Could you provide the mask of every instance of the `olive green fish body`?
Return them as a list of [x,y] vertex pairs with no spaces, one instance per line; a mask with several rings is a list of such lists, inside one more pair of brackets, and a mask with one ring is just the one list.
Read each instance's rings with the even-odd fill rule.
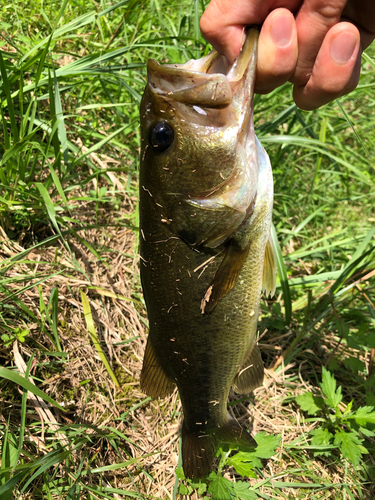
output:
[[[266,280],[267,291],[274,289],[274,262],[269,238],[273,197],[272,174],[267,155],[254,134],[250,109],[255,65],[256,39],[254,34],[244,69],[240,67],[246,54],[226,74],[196,72],[197,61],[188,62],[183,68],[149,63],[149,81],[141,105],[142,143],[140,181],[140,226],[141,278],[149,319],[149,335],[141,377],[141,386],[151,397],[165,397],[177,385],[182,403],[184,418],[182,430],[183,465],[186,477],[199,477],[209,472],[218,443],[226,442],[249,448],[256,443],[227,412],[227,399],[231,386],[235,385],[240,392],[249,392],[262,383],[263,366],[256,343],[256,331],[262,284]],[[203,59],[203,65],[217,64],[218,56]],[[264,266],[265,256],[269,263],[269,269]]]

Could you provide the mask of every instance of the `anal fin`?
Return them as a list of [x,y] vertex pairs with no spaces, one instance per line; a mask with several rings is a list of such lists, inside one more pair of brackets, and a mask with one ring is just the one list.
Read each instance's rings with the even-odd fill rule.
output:
[[166,375],[157,358],[153,347],[150,338],[148,338],[144,357],[140,380],[141,389],[148,395],[155,399],[158,398],[163,398],[171,394],[175,387],[175,383]]
[[256,344],[247,355],[241,367],[234,380],[234,387],[236,392],[243,394],[249,393],[261,385],[262,385],[264,376],[264,366],[258,346]]
[[222,298],[226,296],[236,283],[242,268],[249,252],[250,247],[250,243],[244,248],[240,248],[233,244],[229,244],[223,259],[210,285],[207,290],[205,295],[201,302],[201,308],[202,314],[211,312]]
[[262,287],[265,292],[266,296],[272,296],[275,294],[276,286],[276,275],[277,271],[276,256],[275,248],[272,237],[272,233],[271,233],[267,242],[265,250],[264,262],[263,271],[263,285]]

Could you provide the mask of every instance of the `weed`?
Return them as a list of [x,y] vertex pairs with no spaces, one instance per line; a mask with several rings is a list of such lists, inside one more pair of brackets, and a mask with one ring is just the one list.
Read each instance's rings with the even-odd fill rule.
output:
[[239,498],[245,500],[253,500],[257,499],[256,488],[249,488],[249,484],[243,481],[233,482],[222,476],[223,469],[228,466],[232,466],[240,476],[245,477],[258,478],[254,470],[263,468],[262,459],[269,459],[276,453],[276,449],[280,442],[280,438],[261,432],[254,437],[258,445],[253,452],[246,452],[240,451],[233,455],[232,450],[228,449],[219,448],[217,455],[219,458],[218,472],[211,472],[208,477],[198,481],[186,480],[182,468],[176,469],[176,474],[178,478],[186,482],[179,484],[179,493],[183,495],[191,495],[195,490],[199,496],[210,493],[210,497],[203,496],[204,499],[212,498],[212,500],[230,500],[234,498]]
[[313,455],[330,455],[335,447],[339,448],[344,458],[350,461],[353,465],[357,466],[363,454],[369,454],[368,449],[363,445],[364,441],[363,437],[374,437],[375,413],[375,408],[371,406],[359,407],[356,411],[352,410],[353,400],[342,409],[342,388],[337,386],[336,381],[332,374],[323,367],[321,389],[325,397],[317,396],[310,392],[306,392],[298,396],[296,400],[300,407],[310,415],[319,417],[314,421],[320,422],[320,426],[310,431],[311,438],[311,445],[319,448]]

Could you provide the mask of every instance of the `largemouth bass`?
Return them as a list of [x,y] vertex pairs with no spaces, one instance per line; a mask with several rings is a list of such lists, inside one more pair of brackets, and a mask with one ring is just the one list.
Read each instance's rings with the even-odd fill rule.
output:
[[247,450],[257,445],[252,437],[227,412],[227,399],[232,384],[237,392],[249,393],[263,382],[263,363],[255,340],[262,283],[267,293],[274,293],[276,277],[275,257],[270,238],[273,186],[271,166],[267,155],[254,133],[253,118],[253,99],[258,33],[257,29],[250,29],[240,55],[231,67],[226,59],[215,52],[199,60],[192,60],[183,65],[173,64],[161,65],[153,60],[147,62],[148,79],[141,105],[140,228],[141,278],[149,319],[149,333],[141,376],[141,388],[153,398],[168,396],[177,385],[183,408],[182,439],[183,466],[186,477],[200,477],[209,473],[218,446],[224,442]]

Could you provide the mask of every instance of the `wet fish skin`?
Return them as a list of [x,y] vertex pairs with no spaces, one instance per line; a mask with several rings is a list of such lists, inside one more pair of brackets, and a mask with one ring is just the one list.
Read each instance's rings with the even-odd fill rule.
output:
[[[227,412],[227,398],[233,383],[239,392],[249,392],[263,382],[263,364],[256,343],[256,332],[262,281],[270,293],[275,288],[275,262],[269,238],[273,197],[272,172],[267,155],[254,134],[251,109],[256,61],[257,32],[251,30],[237,63],[225,74],[214,73],[221,64],[226,71],[226,62],[216,54],[199,61],[191,61],[185,65],[159,65],[154,61],[148,62],[148,80],[141,106],[140,228],[141,277],[150,326],[141,378],[141,388],[152,397],[164,397],[171,393],[177,383],[183,409],[182,443],[183,465],[186,477],[200,477],[209,473],[218,444],[227,442],[247,449],[255,446],[254,440]],[[161,140],[161,151],[155,143]]]

